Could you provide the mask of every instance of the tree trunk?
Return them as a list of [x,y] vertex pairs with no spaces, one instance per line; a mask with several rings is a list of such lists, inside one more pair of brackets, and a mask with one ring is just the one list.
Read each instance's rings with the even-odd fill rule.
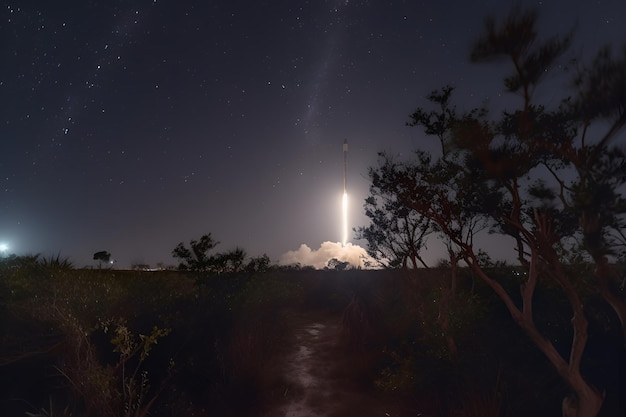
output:
[[533,270],[533,261],[529,273],[529,281],[522,289],[522,294],[524,310],[520,311],[508,294],[500,284],[488,277],[476,262],[468,262],[472,270],[498,294],[505,304],[514,319],[553,365],[558,373],[574,392],[575,397],[568,397],[563,400],[562,407],[562,417],[597,417],[605,396],[589,386],[581,376],[579,370],[579,359],[587,339],[587,324],[584,315],[575,316],[571,323],[574,330],[572,344],[572,356],[569,362],[564,359],[549,339],[545,338],[537,329],[532,318],[532,299],[536,277],[537,270]]
[[[537,228],[535,232],[538,249],[541,253],[541,257],[547,266],[545,272],[557,282],[568,300],[573,312],[573,316],[571,321],[573,330],[572,342],[569,361],[566,368],[557,366],[557,370],[574,391],[575,397],[564,398],[562,405],[563,417],[597,417],[605,396],[587,384],[580,372],[580,365],[588,337],[588,323],[585,313],[582,299],[565,270],[553,245],[557,240],[552,228],[552,224],[550,216],[535,209],[534,215]],[[533,258],[537,256],[533,247],[531,251]]]
[[577,390],[577,397],[566,397],[562,403],[562,413],[563,417],[596,417],[599,413],[603,403],[604,395],[591,388],[583,381],[583,385]]
[[[552,343],[541,335],[533,324],[530,326],[521,326],[553,365],[559,374],[570,387],[574,394],[563,399],[562,406],[562,417],[597,417],[604,401],[604,394],[602,394],[587,384],[580,374],[577,365],[573,365],[571,359],[568,364],[554,347]],[[576,340],[572,342],[575,344]]]

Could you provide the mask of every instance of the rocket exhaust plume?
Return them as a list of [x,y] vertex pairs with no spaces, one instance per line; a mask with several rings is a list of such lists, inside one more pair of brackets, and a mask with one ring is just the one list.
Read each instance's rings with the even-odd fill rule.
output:
[[334,242],[326,241],[322,243],[318,249],[313,249],[304,243],[296,250],[292,250],[285,253],[280,257],[279,265],[312,266],[317,269],[324,269],[332,267],[330,261],[335,261],[347,262],[351,268],[374,269],[378,269],[381,264],[369,255],[365,249],[357,245],[348,242],[348,205],[347,182],[347,162],[348,144],[346,139],[343,143],[344,173],[342,204],[342,242]]
[[342,200],[342,243],[344,247],[347,243],[348,237],[348,207],[347,184],[347,160],[348,146],[347,139],[345,139],[343,145],[344,171],[343,193]]

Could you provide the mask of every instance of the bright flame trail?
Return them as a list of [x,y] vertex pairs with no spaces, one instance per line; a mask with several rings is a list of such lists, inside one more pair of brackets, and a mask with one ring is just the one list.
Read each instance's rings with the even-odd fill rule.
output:
[[347,242],[348,236],[348,197],[347,192],[344,191],[342,201],[342,221],[343,233],[342,242],[343,246],[345,246]]

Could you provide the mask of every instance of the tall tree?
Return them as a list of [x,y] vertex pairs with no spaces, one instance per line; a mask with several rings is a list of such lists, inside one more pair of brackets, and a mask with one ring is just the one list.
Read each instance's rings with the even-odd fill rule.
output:
[[[566,99],[554,110],[534,103],[533,94],[545,76],[571,44],[572,34],[540,40],[536,28],[537,13],[516,9],[499,25],[493,17],[486,20],[485,32],[472,46],[471,59],[475,61],[505,60],[512,64],[512,72],[504,80],[505,89],[521,96],[521,108],[512,111],[506,110],[494,121],[485,110],[478,109],[460,114],[450,105],[452,89],[445,88],[428,96],[440,108],[433,113],[418,108],[409,124],[424,127],[425,134],[438,138],[442,146],[442,157],[437,159],[422,152],[417,152],[415,161],[403,163],[383,163],[372,177],[388,193],[395,196],[401,204],[432,221],[447,238],[475,274],[491,287],[504,303],[515,321],[543,353],[572,390],[573,395],[563,400],[563,415],[567,417],[592,417],[599,413],[604,397],[584,379],[580,367],[588,336],[583,297],[579,290],[578,278],[569,267],[567,255],[583,237],[584,249],[596,265],[596,278],[601,293],[624,322],[623,301],[611,291],[611,274],[608,267],[611,246],[618,244],[623,233],[624,205],[623,192],[625,159],[623,151],[610,144],[625,125],[626,83],[626,60],[614,58],[602,51],[591,70],[581,70],[575,81],[578,93],[574,99]],[[472,242],[473,231],[488,223],[493,232],[512,237],[516,257],[527,270],[526,280],[521,286],[522,301],[519,305],[500,283],[481,265],[479,248]],[[560,288],[572,311],[572,337],[569,355],[565,355],[556,348],[548,335],[536,326],[533,310],[533,300],[539,278],[551,280]],[[595,141],[589,138],[590,127],[599,120],[609,127]]]
[[[607,47],[600,50],[589,68],[581,69],[574,83],[579,91],[570,106],[580,121],[581,140],[576,146],[570,143],[554,151],[572,166],[578,175],[569,185],[562,177],[555,175],[561,191],[558,195],[563,205],[569,208],[576,215],[582,232],[584,249],[589,253],[596,266],[595,274],[601,295],[615,311],[622,325],[624,346],[626,347],[626,301],[617,295],[615,282],[618,274],[609,263],[609,257],[624,256],[626,245],[626,201],[623,192],[626,182],[626,156],[624,149],[613,145],[626,124],[626,44],[620,56],[614,57],[611,48]],[[594,122],[602,122],[606,129],[597,131],[595,139],[590,129]]]

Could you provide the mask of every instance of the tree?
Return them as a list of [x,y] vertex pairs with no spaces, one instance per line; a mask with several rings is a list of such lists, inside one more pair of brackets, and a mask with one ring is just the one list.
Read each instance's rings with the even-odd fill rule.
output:
[[245,266],[245,270],[248,272],[263,272],[267,271],[270,267],[271,261],[267,254],[263,254],[262,256],[256,257],[251,258]]
[[204,235],[198,240],[191,240],[188,249],[182,241],[172,250],[172,255],[180,260],[178,269],[199,272],[222,273],[235,273],[244,271],[249,272],[263,272],[269,268],[270,260],[266,255],[256,258],[252,258],[246,263],[247,253],[242,247],[236,247],[230,251],[211,254],[210,251],[214,249],[219,243],[212,238],[210,233]]
[[[626,302],[616,294],[617,273],[609,264],[609,257],[623,256],[626,248],[626,200],[622,194],[626,183],[626,156],[623,149],[611,145],[626,124],[626,45],[620,57],[614,58],[609,46],[600,50],[589,68],[581,70],[574,81],[579,91],[571,106],[581,120],[581,142],[579,146],[571,145],[556,149],[557,153],[576,170],[577,179],[569,184],[562,178],[556,178],[562,192],[557,195],[563,205],[569,208],[577,218],[582,231],[584,248],[594,261],[596,267],[595,274],[601,295],[615,311],[622,325],[623,341],[626,348]],[[592,122],[603,122],[606,128],[595,142],[589,140]]]
[[111,254],[107,251],[100,251],[93,254],[93,260],[97,260],[99,262],[98,265],[100,269],[102,265],[102,263],[108,264],[110,262],[111,258]]
[[[476,180],[476,170],[464,170],[460,163],[452,156],[435,160],[429,154],[418,150],[415,154],[415,163],[402,163],[381,153],[380,168],[370,171],[370,177],[375,188],[386,194],[393,195],[397,205],[423,218],[424,224],[431,224],[431,230],[442,235],[448,250],[450,269],[449,281],[441,283],[441,298],[439,302],[438,322],[445,337],[450,358],[455,360],[457,355],[457,345],[450,326],[450,310],[455,305],[458,286],[457,264],[461,257],[458,241],[471,247],[475,234],[486,227],[486,219],[481,211],[488,204],[493,205],[497,196],[481,182]],[[386,231],[393,234],[393,229]]]
[[245,250],[237,246],[235,249],[224,253],[219,253],[213,256],[211,262],[211,269],[215,272],[221,273],[226,272],[241,272],[244,268],[244,263],[246,256]]
[[[612,276],[608,266],[611,247],[622,242],[625,209],[623,194],[625,158],[623,151],[610,144],[626,123],[626,59],[614,59],[602,50],[591,70],[580,70],[575,80],[576,97],[564,99],[557,108],[549,109],[533,102],[533,93],[544,77],[571,44],[572,34],[540,40],[536,30],[537,13],[514,10],[500,26],[493,18],[487,19],[484,34],[473,45],[471,55],[473,61],[507,60],[514,69],[503,81],[508,92],[520,94],[522,105],[518,110],[502,112],[498,119],[492,120],[485,109],[476,109],[459,114],[450,104],[452,89],[446,88],[432,93],[428,98],[440,108],[432,113],[418,108],[408,125],[423,127],[426,136],[435,136],[442,145],[442,155],[439,159],[418,150],[415,161],[402,163],[386,160],[371,175],[372,181],[406,208],[432,221],[461,258],[503,301],[513,318],[545,356],[572,390],[573,395],[563,400],[563,416],[589,417],[598,415],[604,396],[584,379],[580,367],[587,340],[587,323],[580,283],[585,277],[578,276],[568,264],[569,255],[583,249],[596,265],[596,279],[600,292],[624,322],[626,312],[623,301],[611,291]],[[488,225],[491,231],[513,239],[516,258],[527,271],[521,287],[521,305],[482,265],[480,249],[473,243],[473,233]],[[540,278],[554,282],[572,309],[572,339],[568,358],[556,348],[548,335],[536,326],[533,310],[533,298]],[[588,136],[603,126],[609,126],[595,141]]]
[[180,260],[179,266],[178,268],[182,270],[201,271],[208,271],[214,268],[214,258],[208,252],[216,247],[220,242],[214,241],[210,233],[204,235],[198,240],[191,240],[188,249],[182,241],[173,249],[172,256]]
[[[369,226],[355,229],[357,239],[365,239],[367,243],[367,253],[386,268],[417,268],[421,265],[427,268],[428,267],[421,256],[421,251],[426,245],[426,238],[432,232],[431,223],[427,218],[399,204],[394,195],[389,193],[374,181],[370,186],[370,195],[365,202],[365,213],[371,222]],[[376,174],[370,171],[370,177]]]

